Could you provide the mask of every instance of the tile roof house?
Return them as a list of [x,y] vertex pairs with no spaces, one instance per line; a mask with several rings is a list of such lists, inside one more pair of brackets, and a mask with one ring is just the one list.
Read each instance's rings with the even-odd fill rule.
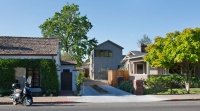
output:
[[[8,58],[17,59],[51,59],[55,61],[55,65],[57,66],[57,70],[58,78],[60,84],[59,89],[62,90],[76,90],[75,81],[75,73],[77,73],[72,71],[75,70],[75,65],[77,64],[68,62],[60,61],[60,50],[59,39],[55,38],[47,38],[27,37],[20,37],[4,36],[0,36],[0,59],[10,59]],[[17,78],[16,79],[23,81],[23,80],[22,76],[26,76],[27,74],[27,69],[25,68],[17,68],[17,71],[15,72],[19,72],[21,73],[15,74]],[[38,91],[41,89],[39,88],[32,88],[33,91]],[[63,78],[69,78],[69,80],[67,83],[66,80]],[[66,87],[69,83],[71,86]]]
[[122,59],[121,63],[125,63],[124,64],[125,69],[129,71],[130,79],[133,80],[144,79],[149,78],[147,77],[151,74],[155,75],[164,74],[168,74],[169,72],[168,70],[164,70],[166,69],[159,67],[161,68],[154,68],[149,66],[148,64],[149,63],[144,61],[144,56],[148,53],[146,52],[145,51],[145,47],[147,46],[141,45],[141,47],[140,51],[131,51]]

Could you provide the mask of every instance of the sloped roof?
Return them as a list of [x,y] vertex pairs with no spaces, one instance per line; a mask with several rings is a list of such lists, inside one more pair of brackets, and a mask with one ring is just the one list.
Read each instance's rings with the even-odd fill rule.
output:
[[131,51],[122,59],[121,63],[125,62],[126,61],[128,60],[126,59],[131,59],[138,58],[142,57],[147,54],[147,52],[135,51]]
[[145,55],[146,53],[147,55],[147,52],[135,51],[131,51],[132,55],[129,55],[130,58],[135,57],[140,57]]
[[59,39],[55,38],[45,38],[27,37],[20,37],[4,36],[0,36],[0,55],[56,55],[59,45]]
[[114,45],[122,49],[125,49],[123,47],[109,40],[108,40],[104,42],[103,42],[98,45],[99,46],[107,42],[109,42]]
[[61,65],[77,65],[76,61],[61,61]]

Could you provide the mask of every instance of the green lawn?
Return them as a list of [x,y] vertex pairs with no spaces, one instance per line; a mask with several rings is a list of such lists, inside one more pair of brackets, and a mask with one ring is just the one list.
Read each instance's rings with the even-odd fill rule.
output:
[[[162,90],[158,90],[144,89],[144,94],[148,95],[152,94],[163,95],[161,94],[167,95],[167,94],[187,94],[186,90],[184,88],[182,89],[174,89],[173,88],[172,93],[171,92],[171,90],[170,89]],[[200,94],[200,88],[190,88],[190,94]]]

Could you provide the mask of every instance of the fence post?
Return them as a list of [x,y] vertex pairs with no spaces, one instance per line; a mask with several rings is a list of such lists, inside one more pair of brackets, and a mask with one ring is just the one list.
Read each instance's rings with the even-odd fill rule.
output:
[[144,90],[143,92],[144,89],[143,86],[143,82],[145,81],[141,80],[134,80],[134,94],[137,95],[143,95]]

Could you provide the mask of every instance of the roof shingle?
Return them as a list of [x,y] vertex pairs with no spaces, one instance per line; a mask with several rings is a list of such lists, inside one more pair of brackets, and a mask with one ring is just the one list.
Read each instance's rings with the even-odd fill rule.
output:
[[59,45],[59,39],[55,38],[45,38],[27,37],[20,37],[4,36],[0,36],[0,55],[56,55]]

